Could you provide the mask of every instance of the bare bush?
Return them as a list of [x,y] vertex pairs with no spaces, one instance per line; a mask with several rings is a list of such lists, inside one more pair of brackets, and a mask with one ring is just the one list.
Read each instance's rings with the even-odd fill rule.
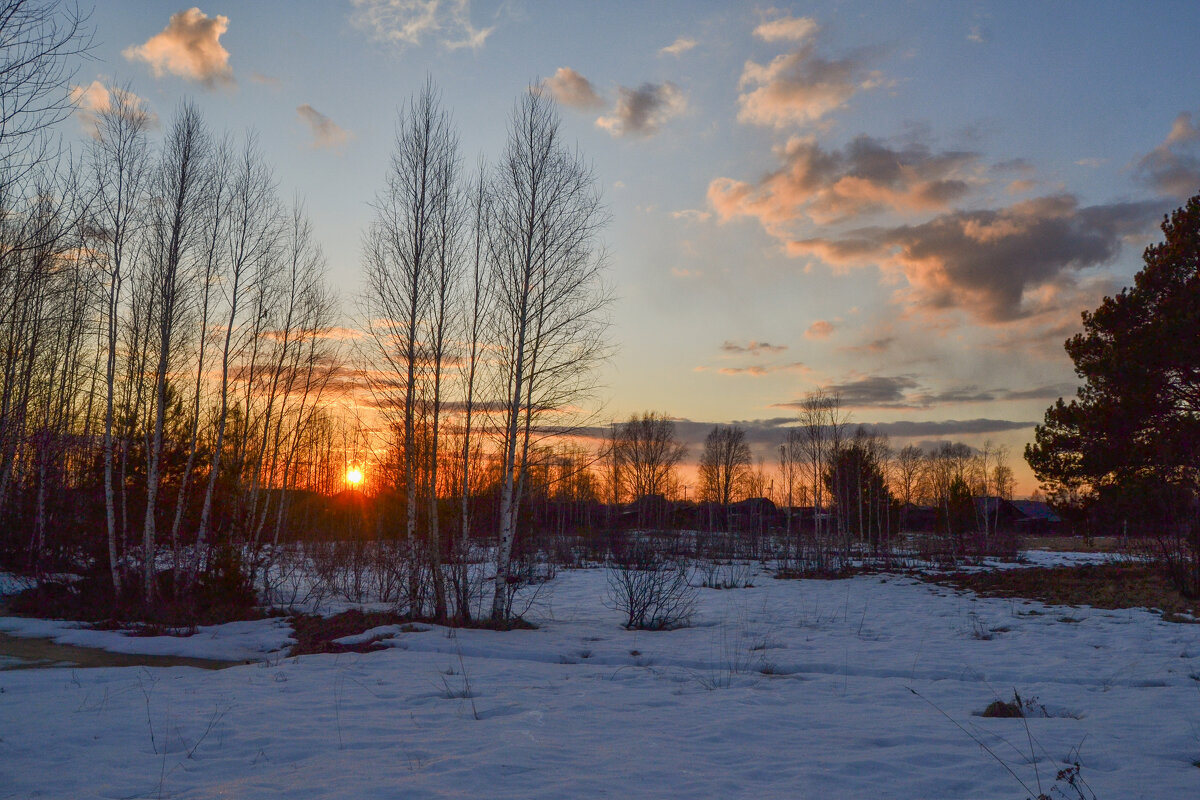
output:
[[748,588],[753,586],[753,566],[749,561],[733,560],[724,561],[714,560],[708,560],[700,563],[697,569],[702,573],[703,579],[701,585],[708,588],[723,589]]
[[615,552],[607,570],[608,606],[626,615],[625,627],[629,629],[664,630],[688,626],[695,609],[696,590],[691,583],[692,567],[684,557],[668,558],[644,543],[634,542]]

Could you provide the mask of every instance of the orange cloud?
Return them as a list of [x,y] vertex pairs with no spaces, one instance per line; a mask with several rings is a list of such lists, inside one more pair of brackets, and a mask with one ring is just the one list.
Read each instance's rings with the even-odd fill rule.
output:
[[125,58],[132,61],[143,61],[149,64],[154,75],[159,78],[168,73],[190,80],[197,81],[210,88],[219,85],[233,85],[235,81],[229,62],[229,53],[220,43],[220,37],[228,30],[229,18],[222,15],[208,17],[198,8],[194,7],[172,15],[165,29],[140,45],[128,47],[122,52]]
[[779,55],[766,64],[748,60],[744,65],[739,84],[739,121],[751,124],[779,127],[814,123],[845,104],[856,92],[883,85],[880,73],[867,71],[862,53],[832,60],[817,55],[813,39],[820,28],[812,18],[783,17],[760,24],[754,32],[757,37],[767,42],[793,42],[798,46],[791,52]]
[[804,216],[821,225],[881,210],[912,212],[948,209],[950,203],[966,194],[976,180],[977,154],[965,151],[931,152],[927,146],[912,144],[897,149],[871,137],[859,136],[842,150],[825,150],[811,137],[793,137],[777,153],[784,165],[755,184],[722,177],[709,183],[708,201],[723,221],[739,216],[755,217],[771,235],[784,237],[791,224]]
[[753,377],[760,377],[779,372],[798,372],[805,373],[810,372],[809,368],[801,362],[793,362],[786,364],[774,365],[770,364],[764,365],[753,365],[741,367],[723,367],[716,370],[719,374],[729,376],[745,375]]
[[557,101],[571,107],[582,109],[597,108],[604,105],[604,100],[595,90],[590,81],[574,69],[567,67],[560,67],[551,78],[545,80],[545,85]]
[[810,46],[796,52],[777,56],[769,64],[761,65],[751,61],[745,63],[739,86],[744,91],[739,97],[739,121],[751,124],[779,127],[812,123],[843,106],[858,89],[853,76],[857,64],[850,60],[829,61],[815,57]]
[[99,134],[98,128],[100,115],[112,111],[115,101],[118,107],[117,114],[144,115],[149,126],[157,126],[157,116],[149,109],[147,101],[130,91],[116,87],[108,88],[100,80],[95,80],[87,86],[73,86],[69,93],[70,100],[77,108],[77,115],[84,130],[95,139]]
[[825,339],[832,335],[836,327],[830,322],[826,320],[817,320],[811,324],[805,332],[805,337],[809,339]]

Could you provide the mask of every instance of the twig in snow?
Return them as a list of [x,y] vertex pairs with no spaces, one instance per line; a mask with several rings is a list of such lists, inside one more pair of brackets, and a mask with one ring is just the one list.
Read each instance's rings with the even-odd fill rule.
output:
[[213,728],[224,716],[232,707],[232,702],[223,709],[214,708],[214,712],[204,732],[188,751],[187,758],[191,759],[194,753],[209,734]]
[[1001,765],[1022,787],[1027,792],[1032,794],[1032,790],[1016,773],[1009,765],[975,734],[960,724],[934,703],[911,687],[904,687],[928,704],[970,738],[974,741],[987,753]]

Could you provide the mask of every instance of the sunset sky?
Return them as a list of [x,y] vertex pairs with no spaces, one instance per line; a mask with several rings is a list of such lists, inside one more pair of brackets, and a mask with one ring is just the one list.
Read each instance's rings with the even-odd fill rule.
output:
[[[1079,313],[1129,282],[1163,214],[1200,189],[1200,3],[718,3],[470,2],[466,0],[361,0],[299,3],[255,1],[191,8],[163,2],[100,2],[91,15],[97,46],[75,76],[81,109],[103,102],[108,86],[128,84],[165,122],[185,97],[195,100],[214,129],[255,130],[286,194],[303,195],[348,311],[359,289],[361,238],[391,149],[396,110],[431,76],[458,124],[465,161],[499,153],[513,101],[531,83],[543,80],[560,101],[564,132],[594,164],[611,218],[605,237],[616,300],[602,420],[649,408],[672,414],[693,443],[715,422],[741,421],[762,453],[779,440],[799,398],[818,387],[839,391],[853,421],[877,425],[898,445],[946,440],[1009,444],[1021,495],[1036,487],[1019,453],[1051,401],[1074,391],[1074,375],[1061,343],[1078,328]],[[83,112],[70,131],[83,139],[89,119]]]

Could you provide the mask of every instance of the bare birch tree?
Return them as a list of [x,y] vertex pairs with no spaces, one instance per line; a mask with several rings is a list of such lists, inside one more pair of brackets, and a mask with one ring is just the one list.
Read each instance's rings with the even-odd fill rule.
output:
[[493,180],[490,255],[496,293],[495,322],[500,384],[505,406],[501,437],[501,500],[492,619],[503,622],[510,618],[510,564],[531,440],[538,421],[586,397],[595,384],[594,367],[605,354],[604,335],[608,325],[603,313],[610,297],[602,282],[603,257],[597,239],[606,219],[591,168],[561,141],[558,116],[549,94],[533,88],[518,100],[511,119],[508,141]]
[[828,534],[829,509],[836,501],[838,493],[838,484],[835,479],[832,502],[826,489],[826,475],[830,472],[845,437],[847,417],[840,409],[840,397],[818,390],[807,395],[802,402],[799,414],[800,427],[803,432],[804,473],[812,494],[814,521],[814,530],[818,545],[818,567],[824,568],[824,560],[827,556],[824,534]]
[[54,160],[59,154],[46,135],[54,125],[69,116],[73,109],[68,90],[78,62],[73,58],[91,49],[91,39],[84,16],[73,6],[59,2],[40,0],[0,0],[0,185],[21,184],[40,166]]
[[471,498],[473,471],[472,449],[478,384],[483,368],[484,337],[492,305],[492,274],[487,265],[487,240],[489,224],[489,206],[486,162],[480,159],[467,201],[470,217],[470,233],[471,267],[468,285],[464,294],[463,320],[464,348],[461,379],[463,394],[461,473],[461,521],[457,573],[455,578],[457,614],[465,620],[470,618],[469,585],[465,558],[471,530]]
[[167,137],[153,190],[157,194],[151,219],[151,279],[156,305],[155,329],[157,362],[153,392],[155,407],[148,451],[146,507],[143,529],[144,592],[147,605],[153,600],[157,497],[160,488],[164,430],[168,408],[168,376],[178,355],[179,338],[185,333],[184,320],[189,311],[187,301],[192,278],[189,260],[200,217],[201,190],[209,151],[208,133],[196,107],[189,104],[181,108]]
[[[263,315],[265,306],[262,302],[252,303],[248,315],[242,303],[248,285],[259,287],[268,280],[270,271],[278,267],[281,220],[274,178],[251,136],[245,143],[240,155],[230,167],[228,202],[215,213],[227,215],[227,222],[222,225],[225,268],[223,282],[226,292],[227,316],[222,326],[221,377],[218,391],[219,407],[212,457],[196,537],[192,571],[194,575],[209,535],[214,496],[220,473],[230,414],[231,373],[239,356],[247,349],[249,354],[237,377],[251,385],[241,415],[243,426],[239,437],[239,446],[245,447],[248,430],[254,366],[258,336],[264,325]],[[238,453],[230,459],[235,466],[242,464]],[[258,288],[258,298],[265,290]]]
[[103,474],[109,562],[114,591],[119,595],[122,587],[117,540],[116,510],[114,494],[114,412],[117,395],[118,334],[121,322],[122,290],[128,277],[128,268],[142,223],[150,154],[147,136],[150,118],[142,103],[127,89],[113,89],[110,106],[98,112],[95,140],[90,149],[90,158],[95,184],[95,201],[92,217],[101,272],[107,276],[101,313],[104,328],[105,398],[103,445]]
[[390,393],[388,405],[399,408],[401,415],[401,455],[406,507],[405,534],[411,545],[416,537],[418,492],[417,483],[418,458],[417,443],[418,384],[425,355],[422,327],[429,304],[429,287],[438,251],[438,210],[449,202],[448,164],[457,162],[457,142],[448,113],[443,110],[431,81],[400,113],[395,144],[383,189],[374,202],[375,216],[367,235],[364,250],[370,331],[383,364],[396,378],[398,391]]
[[433,217],[433,250],[429,280],[428,338],[426,371],[428,375],[428,468],[429,481],[428,502],[429,552],[433,582],[435,618],[444,621],[447,616],[445,587],[441,561],[442,543],[439,522],[439,489],[438,485],[441,425],[445,390],[443,386],[451,338],[459,328],[457,297],[464,268],[464,229],[466,217],[465,199],[459,185],[459,162],[456,136],[451,132],[447,142],[448,150],[439,161],[434,178],[440,200]]
[[784,442],[779,445],[778,458],[781,482],[781,495],[786,504],[785,519],[785,534],[790,540],[793,524],[793,508],[795,504],[803,456],[803,429],[792,427],[787,429]]

